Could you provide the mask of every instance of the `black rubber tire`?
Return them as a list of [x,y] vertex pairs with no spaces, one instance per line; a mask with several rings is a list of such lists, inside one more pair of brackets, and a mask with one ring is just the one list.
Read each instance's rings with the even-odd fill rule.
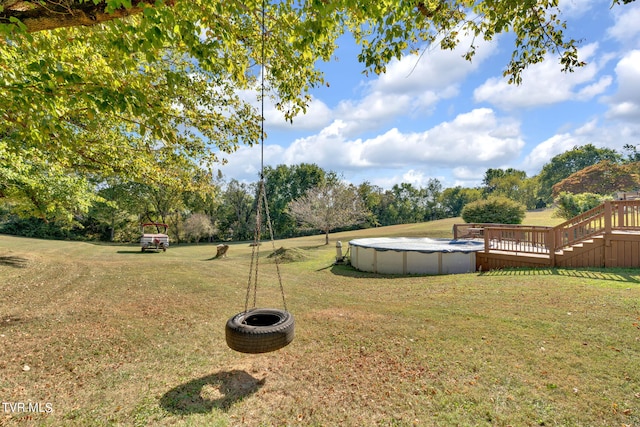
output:
[[284,347],[293,341],[295,322],[293,315],[286,311],[268,308],[257,308],[236,314],[227,321],[225,332],[227,345],[233,350],[244,353],[257,354],[275,351]]

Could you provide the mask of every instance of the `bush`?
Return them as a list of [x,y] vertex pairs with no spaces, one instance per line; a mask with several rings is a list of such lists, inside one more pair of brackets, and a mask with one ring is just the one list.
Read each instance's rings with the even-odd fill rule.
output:
[[47,222],[39,218],[29,217],[31,218],[22,218],[12,215],[8,215],[0,219],[0,233],[25,237],[46,239],[63,240],[81,240],[82,236],[79,233],[81,230],[57,223],[55,221]]
[[526,207],[520,203],[504,197],[489,197],[489,198],[469,203],[463,209],[461,215],[464,221],[468,223],[489,223],[512,224],[520,224],[524,218],[526,211]]
[[574,194],[566,192],[562,192],[555,200],[557,207],[555,214],[557,216],[568,220],[601,204],[606,200],[610,200],[613,198],[609,196],[604,196],[592,193],[588,193]]

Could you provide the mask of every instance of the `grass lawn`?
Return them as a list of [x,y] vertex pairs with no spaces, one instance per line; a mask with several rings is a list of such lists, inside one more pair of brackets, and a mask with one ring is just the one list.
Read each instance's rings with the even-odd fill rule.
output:
[[[296,339],[281,351],[259,355],[240,354],[226,347],[223,327],[228,318],[244,309],[251,248],[245,243],[231,245],[227,258],[214,260],[215,245],[172,246],[166,253],[141,253],[138,247],[0,237],[0,425],[21,425],[314,426],[416,425],[425,426],[640,426],[640,270],[575,269],[513,270],[442,276],[383,276],[357,272],[346,266],[332,266],[336,241],[358,237],[409,236],[450,237],[454,219],[331,235],[332,245],[324,246],[324,235],[275,242],[277,247],[295,248],[298,261],[280,264],[288,308],[296,318]],[[277,277],[266,242],[261,251],[258,306],[282,308]],[[524,223],[540,225],[553,220],[545,213],[532,213]]]

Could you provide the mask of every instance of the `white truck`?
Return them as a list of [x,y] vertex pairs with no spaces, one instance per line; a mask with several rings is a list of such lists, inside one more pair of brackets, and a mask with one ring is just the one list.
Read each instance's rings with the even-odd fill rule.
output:
[[[145,223],[141,225],[142,235],[140,239],[141,251],[144,252],[147,250],[161,250],[165,252],[169,245],[169,237],[167,234],[168,225],[161,223]],[[146,227],[155,227],[156,233],[146,233]],[[164,232],[160,232],[162,228]]]

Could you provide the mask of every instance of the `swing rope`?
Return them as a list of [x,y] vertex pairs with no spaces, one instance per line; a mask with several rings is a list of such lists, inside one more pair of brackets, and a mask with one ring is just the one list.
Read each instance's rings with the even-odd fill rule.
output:
[[247,289],[245,301],[245,314],[249,309],[249,303],[253,290],[253,297],[252,308],[256,308],[258,283],[260,242],[262,230],[262,210],[264,206],[266,217],[266,222],[272,246],[276,271],[283,303],[284,311],[287,312],[286,301],[275,243],[274,234],[270,217],[266,192],[264,174],[264,154],[265,136],[264,125],[265,119],[264,112],[265,82],[265,49],[266,37],[265,14],[265,0],[262,0],[261,20],[260,24],[261,32],[261,73],[260,88],[261,134],[260,138],[261,152],[260,177],[256,207],[256,223],[252,248],[251,259]]

